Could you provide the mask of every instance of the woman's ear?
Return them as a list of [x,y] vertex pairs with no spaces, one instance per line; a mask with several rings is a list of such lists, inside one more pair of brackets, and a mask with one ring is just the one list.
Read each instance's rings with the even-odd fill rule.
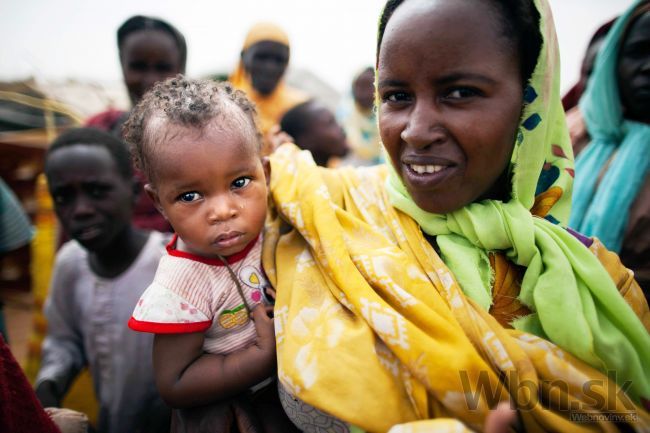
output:
[[155,207],[162,216],[167,220],[167,217],[162,206],[161,207],[159,196],[156,189],[151,183],[144,184],[144,189],[146,193],[153,202]]
[[265,157],[262,158],[262,163],[264,171],[266,182],[267,187],[271,186],[270,185],[271,173],[271,167],[269,158],[265,156]]

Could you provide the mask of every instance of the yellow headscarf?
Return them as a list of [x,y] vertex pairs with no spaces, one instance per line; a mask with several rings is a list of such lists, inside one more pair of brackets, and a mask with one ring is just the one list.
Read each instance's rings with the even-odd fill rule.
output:
[[[253,88],[250,78],[244,67],[243,59],[240,57],[237,68],[229,79],[233,86],[245,92],[249,98],[255,103],[258,113],[261,131],[264,137],[273,125],[278,124],[284,113],[294,106],[309,99],[304,93],[288,86],[281,80],[273,92],[269,95],[262,95]],[[247,35],[242,49],[242,53],[256,43],[263,41],[274,41],[289,47],[289,40],[287,35],[281,28],[274,24],[266,22],[262,22],[253,26]]]

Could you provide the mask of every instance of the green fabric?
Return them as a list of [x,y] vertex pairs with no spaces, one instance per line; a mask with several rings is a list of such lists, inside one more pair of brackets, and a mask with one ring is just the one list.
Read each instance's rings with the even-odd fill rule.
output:
[[[524,96],[525,103],[517,141],[511,160],[512,184],[511,199],[505,203],[493,200],[473,203],[446,215],[426,213],[415,204],[392,166],[385,186],[393,205],[416,220],[424,232],[435,236],[443,259],[453,273],[466,294],[488,310],[491,303],[491,271],[488,258],[489,251],[502,251],[513,262],[526,268],[521,285],[520,300],[535,313],[514,322],[515,328],[546,338],[601,371],[615,371],[618,383],[633,382],[628,393],[637,401],[650,397],[650,370],[644,367],[650,366],[650,335],[619,293],[614,283],[596,257],[575,237],[557,224],[568,221],[573,175],[573,158],[559,93],[559,67],[557,41],[548,4],[540,0],[536,4],[542,17],[540,27],[544,42],[537,65]],[[536,196],[540,198],[559,197],[544,218],[533,216],[531,212]]]

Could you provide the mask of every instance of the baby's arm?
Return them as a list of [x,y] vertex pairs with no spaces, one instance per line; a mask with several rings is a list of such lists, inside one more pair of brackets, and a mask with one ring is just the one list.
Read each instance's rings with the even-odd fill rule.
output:
[[273,320],[264,306],[259,305],[253,309],[251,317],[254,322],[257,336],[254,344],[242,350],[226,355],[207,354],[203,351],[204,333],[176,334],[156,334],[154,341],[153,360],[156,383],[161,396],[171,406],[177,408],[199,406],[237,394],[275,373],[276,358],[275,353],[275,340]]

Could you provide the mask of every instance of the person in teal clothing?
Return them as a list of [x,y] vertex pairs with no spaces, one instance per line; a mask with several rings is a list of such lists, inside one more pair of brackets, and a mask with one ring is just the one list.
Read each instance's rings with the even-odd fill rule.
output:
[[[0,177],[0,256],[26,245],[31,241],[34,231],[28,217],[17,198],[13,192],[4,181]],[[8,337],[5,325],[2,300],[0,303],[0,332],[6,341],[8,341]]]
[[616,22],[608,34],[598,55],[593,73],[580,103],[589,135],[586,139],[572,144],[576,153],[576,173],[570,226],[587,235],[599,238],[608,249],[618,253],[623,263],[633,271],[646,296],[650,294],[650,186],[648,172],[650,165],[650,0],[636,1]]

